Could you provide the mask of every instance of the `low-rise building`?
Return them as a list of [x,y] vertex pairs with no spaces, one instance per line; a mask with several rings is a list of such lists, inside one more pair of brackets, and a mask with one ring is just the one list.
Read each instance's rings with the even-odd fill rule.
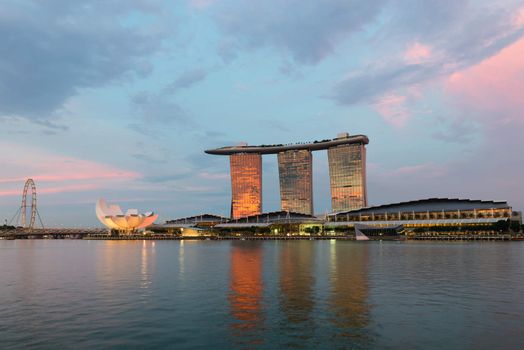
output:
[[488,201],[446,198],[431,198],[425,199],[381,205],[349,211],[334,213],[328,216],[325,225],[327,230],[354,231],[355,224],[363,225],[370,228],[390,227],[396,227],[407,235],[426,234],[495,234],[509,231],[512,221],[521,220],[506,201]]

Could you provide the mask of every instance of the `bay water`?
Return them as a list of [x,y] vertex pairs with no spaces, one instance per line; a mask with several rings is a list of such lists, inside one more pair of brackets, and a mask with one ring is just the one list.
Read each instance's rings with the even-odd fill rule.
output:
[[95,241],[70,240],[0,240],[0,349],[284,349],[520,349],[524,347],[524,242],[372,242],[328,241]]

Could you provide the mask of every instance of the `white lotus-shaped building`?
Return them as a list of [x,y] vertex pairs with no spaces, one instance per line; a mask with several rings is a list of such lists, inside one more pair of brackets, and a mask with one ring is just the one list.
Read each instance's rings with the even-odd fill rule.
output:
[[124,215],[119,205],[108,205],[104,199],[99,199],[96,206],[96,214],[99,220],[108,228],[123,231],[127,231],[129,232],[145,228],[154,223],[158,216],[159,215],[152,212],[148,212],[143,214],[139,214],[137,209],[128,209]]

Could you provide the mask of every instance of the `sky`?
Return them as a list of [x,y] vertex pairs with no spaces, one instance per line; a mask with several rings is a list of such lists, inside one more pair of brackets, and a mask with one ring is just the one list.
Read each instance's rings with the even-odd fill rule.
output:
[[[230,215],[229,158],[204,154],[203,150],[246,142],[251,145],[310,141],[334,138],[340,132],[368,135],[367,158],[369,205],[435,197],[505,200],[516,210],[524,210],[524,0],[475,1],[457,0],[424,1],[412,0],[329,0],[315,1],[283,0],[246,1],[238,0],[181,0],[175,1],[123,0],[0,0],[0,219],[10,221],[19,208],[25,179],[32,177],[37,185],[38,210],[46,227],[100,226],[95,215],[95,203],[99,197],[123,207],[158,212],[160,221],[204,213]],[[315,214],[331,211],[326,152],[313,153]],[[263,157],[263,211],[279,210],[278,170],[275,154]]]

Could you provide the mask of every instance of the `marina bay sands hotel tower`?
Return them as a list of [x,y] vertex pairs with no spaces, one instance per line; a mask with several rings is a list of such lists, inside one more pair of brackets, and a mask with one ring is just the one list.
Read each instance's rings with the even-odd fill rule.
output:
[[336,212],[367,207],[366,176],[366,152],[365,145],[370,142],[365,135],[350,135],[346,133],[340,133],[335,139],[319,141],[308,143],[249,146],[244,143],[234,146],[229,146],[205,151],[206,153],[216,155],[229,155],[232,192],[231,215],[233,219],[260,214],[262,210],[262,154],[277,154],[278,160],[281,206],[281,210],[313,215],[312,151],[327,150],[328,155],[332,211]]

